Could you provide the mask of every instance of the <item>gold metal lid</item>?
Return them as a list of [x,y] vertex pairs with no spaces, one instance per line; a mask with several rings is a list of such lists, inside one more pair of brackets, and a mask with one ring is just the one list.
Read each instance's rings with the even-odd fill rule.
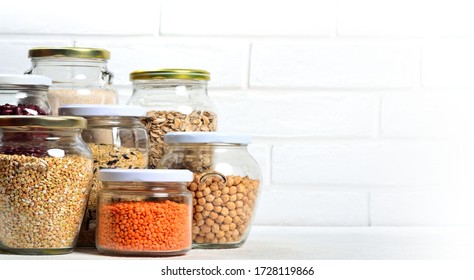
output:
[[87,126],[87,121],[84,117],[66,116],[0,116],[0,128],[13,127],[28,127],[62,129],[85,129]]
[[107,60],[110,59],[110,52],[104,49],[96,48],[69,47],[37,47],[29,50],[28,57],[32,58],[39,57],[69,57],[73,58],[96,59],[103,59]]
[[130,81],[139,80],[169,79],[179,79],[200,80],[204,80],[206,81],[210,80],[210,74],[208,71],[196,69],[187,69],[167,68],[162,69],[150,70],[137,70],[130,73]]

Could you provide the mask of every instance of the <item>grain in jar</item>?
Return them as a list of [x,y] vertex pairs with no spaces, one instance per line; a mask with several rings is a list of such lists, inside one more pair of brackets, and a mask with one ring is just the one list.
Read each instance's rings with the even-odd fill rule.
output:
[[53,116],[57,115],[59,106],[66,104],[118,104],[118,93],[112,84],[112,74],[107,67],[107,63],[110,58],[110,52],[104,49],[96,48],[68,47],[37,47],[29,50],[28,56],[31,58],[31,68],[25,74],[43,75],[52,78],[53,84],[49,89],[48,96]]
[[0,250],[17,254],[64,254],[72,252],[76,244],[78,234],[90,191],[92,179],[92,154],[80,136],[80,131],[86,127],[86,119],[77,117],[29,116],[0,116],[0,210]]
[[204,70],[190,69],[159,69],[155,70],[139,70],[135,71],[130,74],[130,79],[133,83],[133,93],[127,104],[143,106],[147,109],[147,116],[141,120],[147,129],[149,135],[150,147],[150,153],[149,168],[158,168],[161,157],[165,154],[166,144],[163,139],[166,133],[174,131],[203,131],[208,132],[217,130],[217,109],[207,93],[207,84],[210,79],[210,73]]
[[185,187],[193,179],[192,172],[185,170],[155,170],[147,169],[135,170],[103,169],[99,171],[98,178],[102,181],[103,186],[98,195],[98,222],[96,244],[97,249],[102,253],[112,255],[162,256],[183,255],[192,248],[191,230],[192,204],[191,194]]
[[65,115],[80,116],[86,118],[88,123],[87,128],[82,131],[82,137],[92,151],[94,162],[94,174],[92,183],[92,187],[88,204],[79,235],[77,247],[95,247],[95,234],[97,223],[97,194],[102,188],[102,183],[97,179],[98,172],[102,169],[143,169],[148,167],[148,137],[144,125],[140,122],[140,118],[146,115],[145,108],[138,106],[116,105],[64,105],[59,108],[59,115]]
[[261,174],[259,166],[246,148],[251,142],[250,136],[245,135],[211,132],[171,132],[165,135],[164,140],[168,145],[168,151],[161,160],[161,166],[173,169],[187,169],[194,172],[194,180],[187,186],[193,195],[193,220],[192,224],[193,248],[234,248],[242,246],[248,237],[256,209],[261,186]]

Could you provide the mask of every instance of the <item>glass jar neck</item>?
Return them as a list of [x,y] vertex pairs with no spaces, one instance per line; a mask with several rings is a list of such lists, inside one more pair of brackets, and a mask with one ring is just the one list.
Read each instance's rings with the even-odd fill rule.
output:
[[109,182],[103,182],[103,192],[112,191],[137,192],[144,191],[161,192],[172,193],[170,192],[176,193],[187,192],[187,183],[171,182],[138,182],[134,181],[126,182],[122,181],[118,182],[107,181]]
[[49,57],[45,58],[31,58],[31,68],[24,74],[31,74],[49,76],[54,82],[53,87],[61,86],[62,85],[67,86],[72,84],[77,85],[97,85],[99,86],[111,83],[112,75],[107,69],[107,60],[99,59],[67,58],[54,58]]
[[34,94],[42,95],[47,93],[49,86],[37,85],[10,85],[0,84],[0,91],[21,91]]
[[95,116],[93,117],[86,117],[86,118],[88,122],[88,128],[99,127],[141,127],[145,128],[141,122],[139,117],[121,116]]

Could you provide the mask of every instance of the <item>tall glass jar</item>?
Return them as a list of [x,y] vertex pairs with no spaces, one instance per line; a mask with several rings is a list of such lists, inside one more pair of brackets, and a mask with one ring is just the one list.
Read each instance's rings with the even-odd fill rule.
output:
[[188,185],[188,189],[193,193],[193,221],[192,225],[193,241],[193,248],[234,248],[242,246],[245,242],[248,236],[256,210],[257,202],[261,187],[261,172],[257,163],[249,153],[247,147],[251,140],[249,136],[243,135],[212,132],[172,132],[165,135],[164,140],[169,146],[168,151],[161,160],[161,165],[166,168],[177,169],[187,169],[194,172],[194,180]]
[[93,161],[91,152],[80,136],[81,130],[86,127],[86,119],[78,117],[28,116],[0,116],[0,250],[18,254],[63,254],[72,252],[76,244],[81,223],[86,207],[91,186],[93,170]]
[[47,95],[48,89],[51,85],[51,79],[48,77],[35,75],[0,74],[0,115],[51,115],[51,109]]
[[192,173],[187,170],[136,170],[102,169],[98,175],[104,186],[98,196],[98,222],[96,242],[96,246],[99,251],[106,254],[119,255],[164,256],[184,254],[192,248],[191,231],[192,205],[191,193],[185,188],[192,179]]
[[80,232],[77,246],[82,247],[95,247],[95,242],[97,198],[97,193],[102,189],[102,185],[97,176],[100,169],[143,169],[148,167],[148,136],[144,125],[140,122],[140,118],[146,116],[145,108],[137,106],[115,105],[64,105],[59,108],[59,115],[65,115],[80,116],[86,118],[88,124],[87,128],[83,130],[82,137],[92,151],[94,162],[94,174],[92,187],[86,213],[84,217]]
[[112,73],[107,70],[107,62],[110,58],[110,52],[104,49],[92,48],[70,47],[38,47],[29,50],[29,56],[31,59],[31,68],[25,74],[43,75],[51,78],[54,84],[49,88],[48,97],[50,102],[53,116],[58,114],[58,107],[65,104],[118,104],[118,93],[112,85]]
[[149,168],[158,168],[160,159],[164,155],[166,146],[163,140],[164,135],[169,132],[176,131],[215,131],[217,128],[217,110],[214,104],[209,97],[207,91],[207,83],[210,79],[210,73],[204,70],[188,69],[157,69],[159,70],[141,71],[142,70],[135,71],[130,74],[130,79],[133,83],[133,93],[127,104],[132,105],[139,105],[147,108],[147,117],[142,120],[148,130],[151,147],[150,152]]

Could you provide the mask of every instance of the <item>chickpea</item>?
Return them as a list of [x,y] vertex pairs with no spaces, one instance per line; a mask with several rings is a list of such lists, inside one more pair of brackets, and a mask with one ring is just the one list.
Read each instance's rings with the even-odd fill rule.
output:
[[237,205],[233,202],[230,201],[226,203],[226,207],[230,210],[234,210],[236,206]]
[[206,224],[209,226],[213,226],[214,224],[214,220],[210,218],[207,218],[206,220]]
[[215,212],[211,212],[209,216],[212,220],[216,220],[216,219],[219,215]]
[[[220,231],[220,226],[218,224],[214,223],[211,228],[211,232],[218,234]],[[199,231],[199,228],[198,229]]]
[[209,202],[204,205],[204,209],[208,211],[212,211],[214,208],[213,204]]
[[205,197],[207,202],[213,202],[215,198],[213,195],[210,194]]
[[220,213],[222,209],[222,207],[220,206],[214,206],[213,212],[214,211],[216,213]]
[[197,190],[198,186],[196,183],[197,182],[191,182],[188,187],[189,190],[193,192],[195,192]]
[[226,218],[222,215],[220,215],[216,218],[216,222],[219,224],[223,223],[223,222],[225,219]]
[[205,198],[202,197],[198,199],[198,204],[200,205],[204,205],[206,202]]

